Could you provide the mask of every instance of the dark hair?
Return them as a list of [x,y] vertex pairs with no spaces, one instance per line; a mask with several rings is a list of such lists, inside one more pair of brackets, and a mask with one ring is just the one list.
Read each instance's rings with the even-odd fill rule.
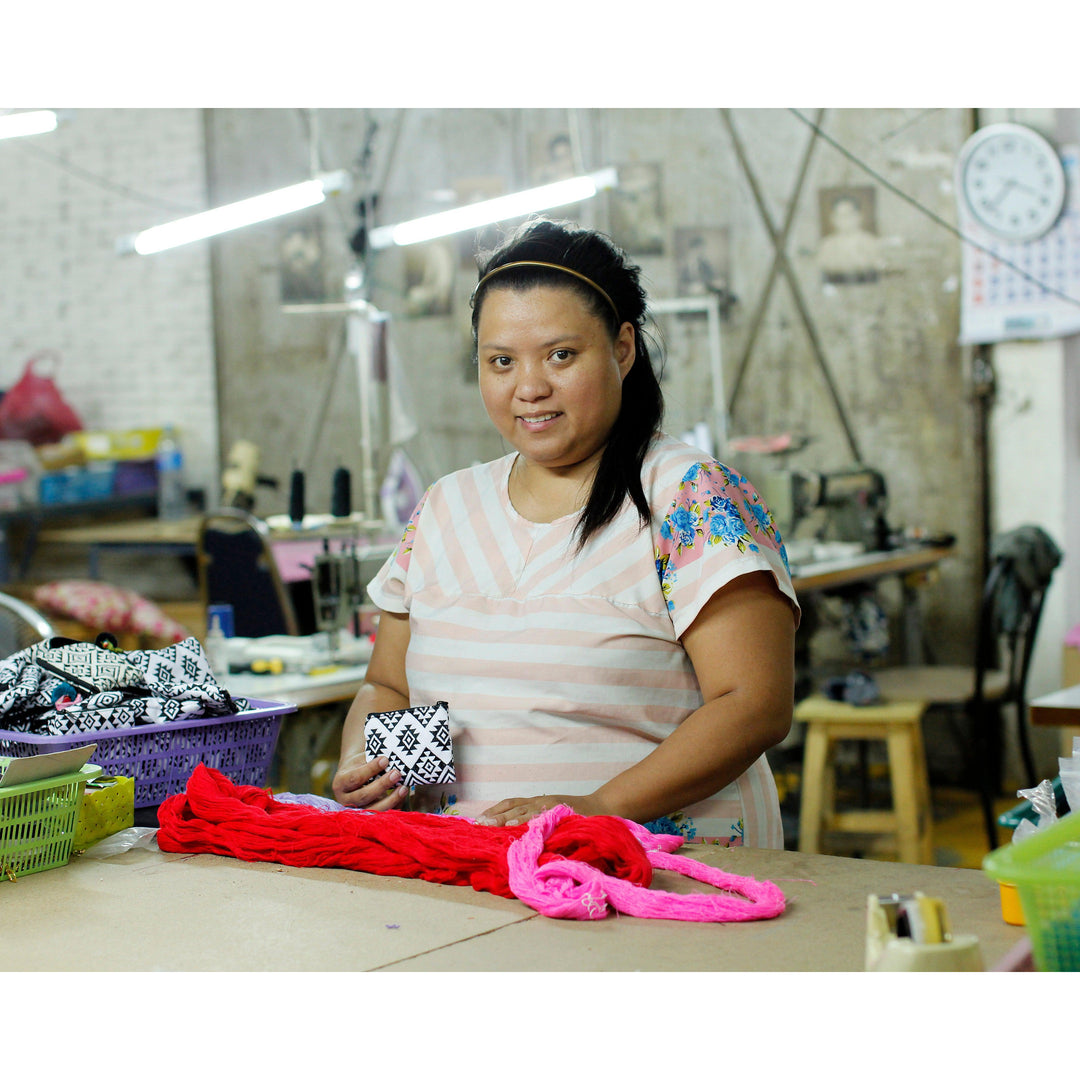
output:
[[[641,484],[642,463],[651,441],[660,428],[664,407],[662,394],[645,339],[646,294],[639,281],[640,270],[607,236],[584,227],[542,219],[531,219],[493,250],[479,259],[479,284],[473,296],[472,329],[476,347],[479,314],[485,296],[493,287],[523,290],[540,285],[572,290],[605,325],[614,341],[624,321],[632,324],[635,331],[635,360],[623,381],[621,407],[606,444],[587,501],[577,525],[579,546],[614,519],[628,495],[636,506],[644,528],[653,518]],[[508,268],[484,282],[485,276],[498,267],[520,261],[546,262],[578,272],[598,287],[553,267],[524,266]]]

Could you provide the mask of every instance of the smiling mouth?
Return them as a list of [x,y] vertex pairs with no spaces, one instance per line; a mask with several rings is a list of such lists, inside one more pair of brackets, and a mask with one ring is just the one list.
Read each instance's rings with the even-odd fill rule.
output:
[[558,412],[548,412],[550,413],[540,414],[533,416],[519,416],[518,418],[522,423],[528,427],[533,426],[540,426],[556,418],[562,414]]

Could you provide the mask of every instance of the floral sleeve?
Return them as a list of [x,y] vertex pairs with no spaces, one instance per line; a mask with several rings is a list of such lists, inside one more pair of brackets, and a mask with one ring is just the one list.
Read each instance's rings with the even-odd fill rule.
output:
[[426,503],[431,487],[430,485],[418,502],[404,529],[403,534],[394,555],[394,562],[403,570],[407,570],[415,538],[415,532],[418,519]]
[[779,531],[767,507],[748,480],[716,460],[694,464],[683,477],[656,534],[656,567],[669,612],[690,608],[676,624],[681,633],[712,594],[738,574],[758,569],[772,570],[783,592],[795,601],[786,554]]
[[405,598],[405,583],[415,538],[417,523],[431,490],[430,486],[418,502],[403,531],[402,537],[394,551],[368,585],[368,593],[375,605],[384,610],[405,614],[408,608]]

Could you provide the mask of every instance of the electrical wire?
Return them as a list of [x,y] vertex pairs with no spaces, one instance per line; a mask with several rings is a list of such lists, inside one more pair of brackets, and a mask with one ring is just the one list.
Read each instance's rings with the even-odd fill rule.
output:
[[1021,267],[964,233],[930,209],[899,188],[843,146],[813,121],[795,109],[788,109],[792,114],[818,134],[821,138],[855,165],[891,192],[899,197],[966,244],[986,254],[1044,291],[1080,308],[1079,300],[1047,284]]
[[881,138],[882,142],[892,138],[924,120],[929,115],[942,111],[940,108],[932,108],[922,110],[915,116],[907,120],[895,128],[885,133]]
[[146,195],[72,164],[40,147],[16,141],[11,148],[46,161],[71,175],[115,194],[119,194],[136,201],[173,212],[178,212],[186,215],[198,212],[201,208],[178,204]]

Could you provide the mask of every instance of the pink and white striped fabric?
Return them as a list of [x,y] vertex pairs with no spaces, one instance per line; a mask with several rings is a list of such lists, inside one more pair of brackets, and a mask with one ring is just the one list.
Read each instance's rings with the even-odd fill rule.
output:
[[[742,477],[668,436],[655,440],[643,465],[643,487],[655,514],[652,529],[643,529],[630,501],[612,523],[576,553],[573,532],[576,514],[543,525],[522,519],[508,499],[507,482],[515,454],[448,475],[434,484],[418,505],[399,546],[368,588],[372,601],[383,610],[409,614],[411,637],[406,663],[411,705],[448,701],[458,782],[415,789],[411,808],[474,817],[506,796],[585,795],[644,757],[702,702],[701,690],[679,639],[715,591],[740,574],[769,570],[799,616],[781,540],[758,494]],[[777,792],[764,755],[724,791],[657,822],[654,828],[694,839],[767,847],[783,847]]]

